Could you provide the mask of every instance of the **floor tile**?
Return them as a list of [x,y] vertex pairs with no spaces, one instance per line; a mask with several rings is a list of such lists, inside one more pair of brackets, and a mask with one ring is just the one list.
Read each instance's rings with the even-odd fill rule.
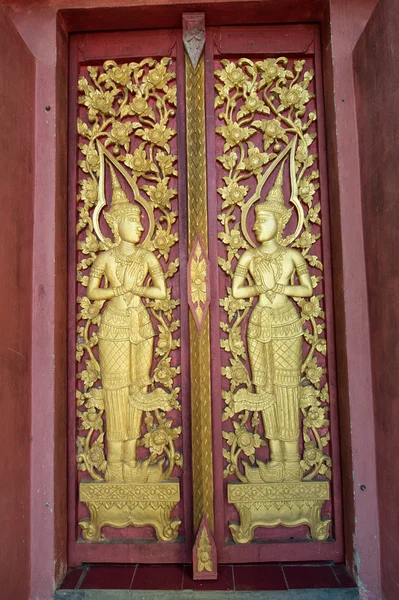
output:
[[237,591],[274,590],[286,590],[287,588],[282,569],[279,565],[245,565],[234,566],[234,578],[235,588]]
[[84,579],[79,589],[129,589],[131,584],[136,567],[135,565],[123,566],[98,566],[91,566]]
[[183,565],[168,565],[138,565],[131,588],[137,590],[181,590],[182,588],[184,567]]
[[71,569],[67,572],[61,585],[60,584],[60,589],[67,589],[71,590],[75,589],[76,585],[78,582],[83,572],[83,568],[77,568],[75,569]]
[[356,584],[345,565],[333,565],[332,568],[342,588],[346,588],[353,587],[357,587]]
[[183,589],[213,591],[223,590],[228,591],[234,590],[234,586],[232,566],[230,565],[222,565],[218,566],[218,576],[217,580],[211,581],[203,581],[193,580],[192,575],[192,565],[186,565],[184,572]]
[[340,586],[330,566],[307,566],[283,566],[284,573],[288,584],[288,589],[330,588],[339,588]]

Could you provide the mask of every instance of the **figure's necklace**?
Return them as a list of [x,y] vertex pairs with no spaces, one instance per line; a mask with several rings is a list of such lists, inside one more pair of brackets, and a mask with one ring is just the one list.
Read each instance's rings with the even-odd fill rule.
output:
[[281,254],[285,253],[286,249],[285,247],[281,246],[279,246],[274,252],[270,253],[265,252],[262,248],[263,247],[258,247],[258,250],[263,259],[268,262],[274,262]]
[[111,253],[117,261],[118,265],[123,266],[124,266],[133,262],[135,258],[138,251],[138,247],[134,247],[134,249],[132,253],[128,255],[122,253],[118,247],[116,247],[112,249]]
[[260,256],[260,261],[264,261],[271,264],[276,267],[275,276],[276,283],[279,283],[283,272],[283,258],[286,253],[286,248],[280,245],[275,251],[271,253],[267,253],[260,248],[262,247],[258,247],[258,253]]
[[116,264],[116,273],[117,277],[121,284],[123,284],[124,278],[124,267],[133,263],[134,262],[139,262],[137,259],[139,248],[135,247],[131,255],[126,255],[121,252],[117,246],[111,250],[111,255],[115,258]]

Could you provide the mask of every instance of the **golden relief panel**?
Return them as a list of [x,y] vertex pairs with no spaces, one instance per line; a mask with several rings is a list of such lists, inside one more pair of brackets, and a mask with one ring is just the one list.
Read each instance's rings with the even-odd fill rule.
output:
[[[328,386],[327,382],[323,266],[321,259],[321,221],[316,146],[316,114],[312,89],[313,72],[303,60],[290,61],[284,57],[255,61],[245,58],[233,61],[221,59],[220,68],[215,71],[216,85],[215,110],[220,123],[217,132],[220,208],[219,252],[220,280],[226,293],[219,301],[225,315],[221,318],[224,390],[223,430],[225,467],[224,475],[228,480],[228,499],[237,509],[241,522],[229,524],[235,542],[245,543],[251,541],[256,527],[309,525],[313,539],[327,539],[330,519],[320,517],[323,505],[329,498],[328,480],[331,476],[331,460],[329,455]],[[309,491],[305,504],[298,494],[299,489]]]
[[78,256],[77,279],[79,287],[77,325],[77,415],[80,433],[77,438],[77,462],[79,471],[87,472],[92,481],[80,482],[80,499],[89,509],[91,519],[80,522],[85,540],[98,541],[104,524],[119,528],[131,525],[153,525],[158,539],[168,541],[176,538],[180,519],[171,520],[171,512],[179,501],[179,482],[171,478],[183,466],[179,393],[179,322],[177,233],[175,128],[176,90],[171,58],[163,58],[158,61],[148,57],[139,63],[118,64],[108,60],[100,67],[87,67],[87,75],[78,78],[79,103],[83,108],[77,122],[80,158],[78,163],[83,176],[79,183],[77,237]]

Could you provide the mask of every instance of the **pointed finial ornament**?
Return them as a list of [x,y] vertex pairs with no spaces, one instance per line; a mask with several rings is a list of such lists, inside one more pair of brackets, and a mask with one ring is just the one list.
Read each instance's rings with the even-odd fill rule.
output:
[[260,214],[266,212],[273,212],[285,216],[291,210],[286,207],[284,202],[283,185],[283,174],[285,162],[284,160],[279,170],[272,189],[268,193],[266,199],[263,203],[259,203],[255,208],[255,213]]
[[196,71],[197,67],[205,46],[205,13],[196,13],[183,13],[183,43],[188,57],[189,57],[193,70]]
[[111,176],[112,190],[112,195],[111,206],[108,212],[114,217],[128,212],[132,212],[135,214],[140,215],[140,210],[138,206],[136,206],[129,202],[128,198],[121,186],[118,178],[112,165],[110,163],[109,166]]

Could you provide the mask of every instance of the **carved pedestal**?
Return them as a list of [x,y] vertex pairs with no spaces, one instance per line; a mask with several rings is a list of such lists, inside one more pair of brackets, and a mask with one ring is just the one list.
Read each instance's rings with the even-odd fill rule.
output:
[[84,520],[79,523],[83,531],[83,536],[86,541],[95,542],[100,540],[102,527],[108,525],[112,527],[121,528],[129,526],[150,526],[154,527],[157,539],[166,542],[173,541],[177,538],[179,525],[182,522],[178,519],[171,520],[171,514],[180,499],[180,489],[178,480],[169,480],[164,482],[154,483],[113,483],[86,481],[80,483],[79,492],[79,500],[87,505],[90,513],[90,520]]
[[291,527],[305,524],[309,526],[312,539],[322,541],[328,538],[330,519],[321,519],[320,513],[324,502],[329,499],[329,484],[326,480],[321,482],[266,483],[256,484],[234,483],[228,484],[228,502],[234,505],[240,515],[240,524],[234,523],[229,524],[235,543],[247,543],[252,541],[256,527],[274,527],[280,525]]

